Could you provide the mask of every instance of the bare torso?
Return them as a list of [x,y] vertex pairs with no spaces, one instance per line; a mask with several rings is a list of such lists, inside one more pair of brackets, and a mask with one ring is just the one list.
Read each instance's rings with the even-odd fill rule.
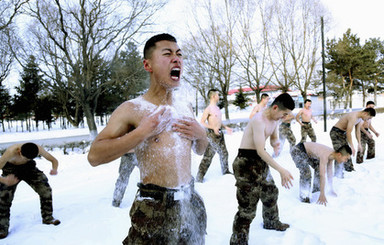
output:
[[[191,141],[181,137],[176,133],[171,130],[172,123],[169,123],[164,131],[157,135],[147,139],[135,147],[135,151],[139,165],[141,182],[145,184],[150,183],[169,188],[177,187],[189,183],[192,177],[191,174]],[[135,109],[135,124],[138,125],[143,116],[150,114],[158,107],[140,97],[131,101],[130,101]],[[175,119],[180,119],[184,116],[193,117],[192,111],[187,107],[177,111],[175,107],[166,106],[170,111],[171,122]]]
[[348,124],[350,121],[355,125],[361,122],[361,118],[358,118],[359,112],[350,112],[352,113],[348,113],[342,116],[339,120],[334,126],[335,127],[340,129],[346,131],[348,127]]
[[245,128],[242,140],[240,146],[241,149],[256,149],[256,147],[254,137],[253,127],[252,125],[256,124],[260,125],[264,125],[264,142],[261,142],[264,144],[268,137],[271,136],[274,131],[275,131],[278,124],[278,121],[270,120],[264,115],[263,111],[256,113]]
[[222,114],[219,107],[215,105],[209,105],[206,109],[208,110],[208,114],[207,121],[210,128],[221,128],[222,122]]
[[308,109],[304,108],[301,111],[301,118],[302,122],[310,122],[312,117],[312,109]]

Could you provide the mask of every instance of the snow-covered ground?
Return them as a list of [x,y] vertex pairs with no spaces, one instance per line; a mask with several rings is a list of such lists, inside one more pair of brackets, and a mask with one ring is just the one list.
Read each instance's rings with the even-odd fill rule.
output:
[[[118,175],[119,160],[94,168],[88,163],[86,154],[72,152],[68,155],[64,155],[62,150],[57,149],[50,152],[59,160],[59,172],[57,176],[49,176],[50,163],[43,159],[37,159],[37,167],[47,175],[53,192],[54,217],[60,219],[62,223],[58,226],[48,226],[41,223],[39,200],[37,195],[24,181],[18,186],[11,210],[10,228],[8,237],[0,241],[0,244],[15,245],[83,245],[92,244],[103,245],[120,244],[127,234],[130,224],[129,211],[137,189],[136,183],[140,180],[137,167],[133,172],[120,209],[111,206],[114,185]],[[380,114],[373,121],[373,125],[383,135],[376,139],[376,158],[355,166],[356,172],[345,172],[345,179],[334,179],[334,187],[338,197],[327,196],[328,206],[317,205],[318,192],[313,195],[310,204],[301,203],[298,198],[299,186],[299,173],[288,152],[288,142],[285,143],[283,151],[276,160],[294,175],[294,186],[288,190],[281,186],[279,174],[271,168],[272,175],[279,189],[279,198],[278,202],[281,221],[292,225],[287,231],[281,232],[262,229],[261,204],[258,204],[257,214],[251,226],[249,244],[310,244],[384,244],[384,217],[383,213],[384,193],[384,154],[380,149],[384,142],[384,132],[379,125],[383,125],[384,115]],[[237,209],[235,178],[231,175],[221,176],[218,156],[216,155],[205,177],[205,183],[196,183],[196,188],[203,198],[206,206],[208,221],[206,244],[211,245],[229,244],[234,216]],[[0,133],[0,142],[6,142],[11,139],[26,140],[60,137],[67,135],[83,134],[85,129],[55,130],[30,133]],[[230,135],[225,135],[229,156],[229,163],[231,168],[239,146],[243,132],[237,131]],[[332,147],[329,131],[336,121],[331,119],[327,124],[328,132],[324,132],[323,120],[313,125],[319,142]],[[192,174],[196,175],[201,156],[193,155]],[[298,142],[300,137],[299,124],[293,123],[292,128]],[[231,111],[231,117],[248,117],[249,110],[241,113]],[[267,151],[273,152],[268,142]]]

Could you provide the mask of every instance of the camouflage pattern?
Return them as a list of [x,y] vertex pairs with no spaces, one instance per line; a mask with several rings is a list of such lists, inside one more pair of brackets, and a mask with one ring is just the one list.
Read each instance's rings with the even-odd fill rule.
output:
[[264,223],[264,227],[270,227],[279,224],[279,216],[277,203],[278,195],[278,189],[275,184],[267,163],[260,158],[255,150],[251,150],[239,149],[239,152],[233,163],[234,173],[236,180],[238,206],[238,210],[234,218],[233,229],[233,233],[231,237],[230,244],[248,244],[249,231],[251,222],[256,217],[256,210],[259,199],[260,199],[263,205],[262,214]]
[[312,142],[316,142],[316,136],[313,128],[311,123],[304,123],[303,121],[303,125],[301,127],[301,135],[302,137],[300,142],[302,143],[306,141],[307,134],[309,136]]
[[[20,181],[24,181],[39,195],[40,199],[41,210],[41,214],[43,221],[49,221],[53,219],[52,214],[53,210],[52,205],[52,191],[47,178],[43,172],[36,168],[36,162],[32,160],[22,165],[15,165],[10,163],[6,163],[2,170],[3,170],[2,176],[4,177],[10,174],[14,174]],[[8,186],[4,184],[0,183],[0,230],[8,230],[9,226],[10,210],[16,189],[18,184],[12,186]]]
[[190,245],[201,245],[205,243],[207,219],[205,207],[201,197],[194,190],[193,184],[178,190],[166,188],[150,184],[144,185],[139,183],[139,189],[130,211],[131,225],[128,235],[123,242],[124,245],[140,245],[144,244],[169,245],[177,245],[181,244]]
[[320,186],[319,159],[309,157],[302,142],[293,147],[291,152],[291,156],[296,166],[299,170],[300,174],[300,192],[299,196],[301,201],[305,202],[309,202],[310,193],[311,189],[311,172],[310,167],[314,168],[314,178],[312,192],[320,191]]
[[228,162],[228,152],[226,148],[223,132],[220,129],[219,135],[216,135],[212,129],[208,129],[207,134],[209,144],[208,145],[206,149],[203,157],[201,161],[196,179],[197,182],[202,182],[205,175],[208,170],[209,167],[216,152],[219,154],[220,158],[221,167],[222,173],[223,174],[229,173]]
[[113,200],[112,205],[116,207],[119,207],[122,200],[124,196],[125,191],[129,181],[130,176],[135,166],[138,166],[138,163],[136,157],[134,153],[126,153],[121,157],[119,169],[119,176],[116,182],[113,196]]
[[285,139],[287,139],[290,145],[290,150],[296,143],[296,139],[291,129],[290,124],[291,123],[284,123],[284,122],[280,124],[279,129],[280,148],[280,152],[284,145]]
[[[361,130],[361,141],[362,151],[358,151],[356,157],[356,163],[362,163],[364,160],[364,155],[366,147],[367,146],[368,146],[367,155],[367,159],[371,159],[375,157],[375,142],[373,138],[371,139],[363,132]],[[368,133],[368,129],[364,129],[367,131]]]
[[[333,147],[334,150],[338,150],[341,146],[346,145],[348,145],[346,131],[344,131],[338,128],[334,127],[333,126],[330,132],[330,136],[332,141]],[[335,160],[334,163],[334,169],[335,173],[334,174],[336,177],[343,178],[344,176],[343,170],[349,171],[349,172],[354,170],[354,169],[351,158],[349,158],[347,162],[338,164]]]

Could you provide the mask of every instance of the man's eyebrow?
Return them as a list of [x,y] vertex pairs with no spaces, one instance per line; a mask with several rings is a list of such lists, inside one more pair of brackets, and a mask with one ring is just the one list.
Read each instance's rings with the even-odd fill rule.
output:
[[[174,51],[170,48],[165,48],[161,50],[164,52],[165,51],[173,52]],[[176,53],[181,52],[181,49],[180,48],[175,51]]]

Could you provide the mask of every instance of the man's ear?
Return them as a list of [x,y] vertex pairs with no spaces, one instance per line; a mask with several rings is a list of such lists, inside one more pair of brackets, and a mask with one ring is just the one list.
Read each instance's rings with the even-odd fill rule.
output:
[[148,59],[144,59],[143,61],[144,69],[149,72],[153,72],[152,71],[151,65]]

